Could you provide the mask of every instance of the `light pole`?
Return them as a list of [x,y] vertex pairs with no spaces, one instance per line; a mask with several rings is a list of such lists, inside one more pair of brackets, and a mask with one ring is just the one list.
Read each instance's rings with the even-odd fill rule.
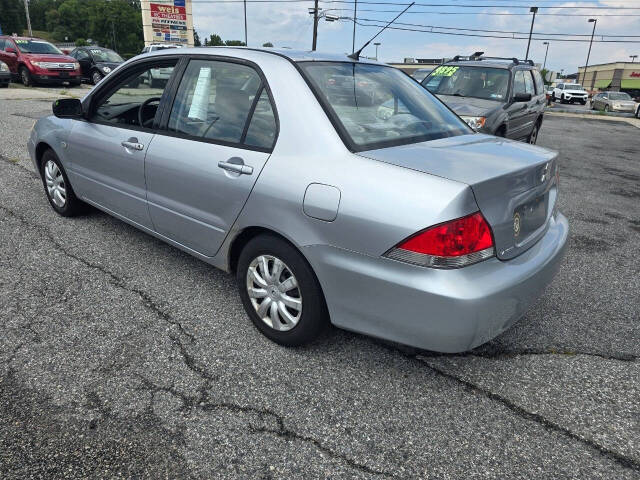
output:
[[546,67],[546,63],[548,52],[549,46],[549,42],[547,41],[548,42],[543,42],[543,45],[546,45],[546,49],[544,61],[543,65],[543,69],[544,71]]
[[530,31],[525,59],[526,60],[528,60],[528,56],[530,47],[531,39],[534,26],[535,18],[536,14],[538,10],[538,7],[531,7],[529,12],[533,13],[533,14]]
[[379,42],[374,42],[374,44],[376,48],[376,53],[375,58],[377,62],[378,59],[378,47],[382,44]]
[[629,56],[632,60],[631,63],[634,63],[634,60],[639,56],[637,55],[631,55]]
[[594,23],[590,42],[588,52],[585,68],[582,81],[582,85],[583,83],[584,85],[586,76],[592,45],[593,39],[597,22],[597,19],[592,18],[588,19],[588,23]]

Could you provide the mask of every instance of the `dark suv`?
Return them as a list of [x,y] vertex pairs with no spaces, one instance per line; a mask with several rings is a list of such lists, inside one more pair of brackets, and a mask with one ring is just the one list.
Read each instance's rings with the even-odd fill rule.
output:
[[476,54],[469,57],[456,56],[453,60],[437,67],[421,82],[430,92],[436,95],[472,127],[479,132],[525,141],[535,145],[542,122],[546,100],[543,79],[531,60],[524,61],[513,58],[487,57]]

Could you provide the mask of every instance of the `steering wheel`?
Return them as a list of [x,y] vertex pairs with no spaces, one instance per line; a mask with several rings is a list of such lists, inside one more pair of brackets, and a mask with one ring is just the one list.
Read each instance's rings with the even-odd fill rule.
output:
[[140,106],[138,112],[138,117],[139,125],[143,127],[149,126],[147,125],[149,121],[153,121],[154,117],[150,118],[145,121],[144,119],[144,115],[143,115],[145,107],[146,107],[152,102],[156,101],[160,101],[161,97],[151,97],[144,101]]

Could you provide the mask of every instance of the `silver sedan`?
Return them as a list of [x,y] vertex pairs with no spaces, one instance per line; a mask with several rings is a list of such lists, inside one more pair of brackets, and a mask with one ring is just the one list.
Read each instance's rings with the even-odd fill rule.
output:
[[[556,152],[475,132],[426,90],[395,68],[366,60],[354,61],[344,56],[273,50],[197,48],[169,50],[132,59],[99,84],[84,100],[68,99],[54,101],[54,115],[39,120],[30,135],[29,150],[52,208],[62,216],[77,215],[90,204],[208,263],[235,274],[241,298],[252,323],[267,337],[283,345],[299,345],[315,340],[329,324],[416,347],[446,352],[465,351],[494,338],[521,317],[553,278],[560,265],[568,234],[567,219],[557,210],[558,164]],[[170,74],[165,85],[146,85],[140,81],[159,68]]]
[[627,93],[621,92],[607,91],[595,95],[591,101],[591,110],[603,110],[606,112],[612,112],[635,113],[636,111],[637,105]]

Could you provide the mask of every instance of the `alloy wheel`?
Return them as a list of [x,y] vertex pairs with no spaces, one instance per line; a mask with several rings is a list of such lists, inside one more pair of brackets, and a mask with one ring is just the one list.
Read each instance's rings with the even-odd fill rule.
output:
[[44,169],[47,192],[51,200],[57,208],[61,208],[65,207],[67,195],[63,174],[57,164],[53,160],[48,160],[45,165]]
[[537,140],[538,132],[538,125],[535,125],[530,135],[529,139],[529,143],[532,144],[536,144]]
[[252,305],[260,319],[267,325],[275,330],[282,331],[292,330],[298,323],[302,314],[302,297],[298,282],[290,268],[280,259],[271,255],[259,255],[248,266],[246,278],[246,288]]

